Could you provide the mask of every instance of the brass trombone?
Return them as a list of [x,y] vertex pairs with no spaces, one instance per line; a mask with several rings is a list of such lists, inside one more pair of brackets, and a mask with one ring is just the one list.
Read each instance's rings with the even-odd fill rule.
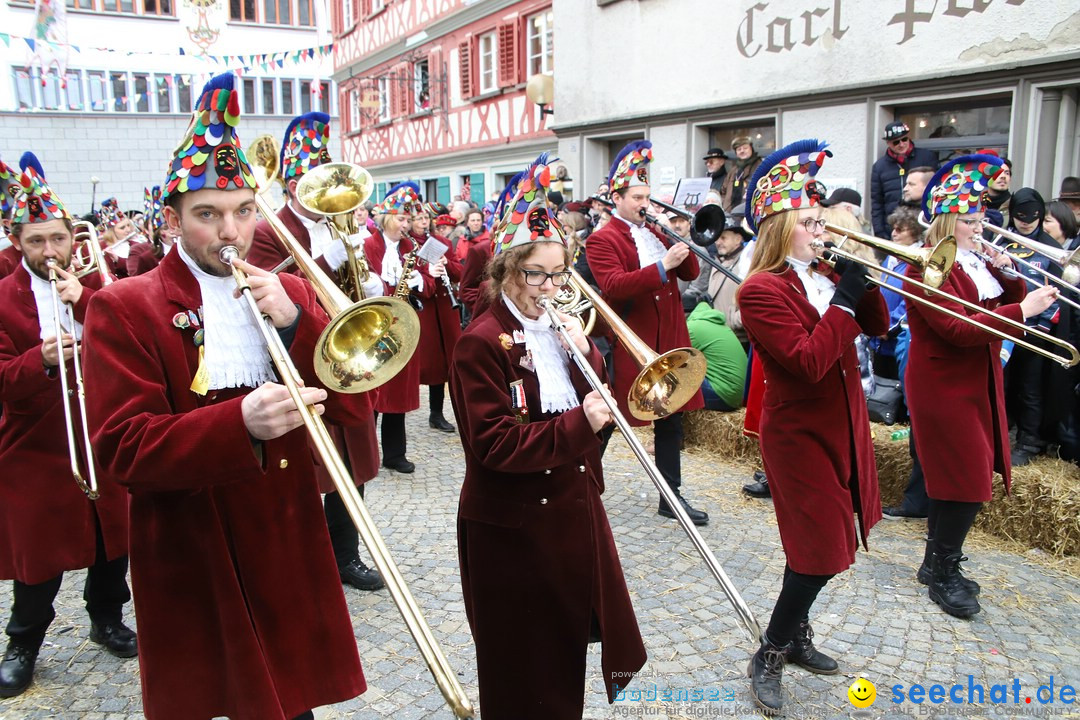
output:
[[104,261],[104,255],[96,229],[92,223],[85,221],[74,221],[73,225],[74,233],[74,241],[72,257],[75,277],[81,278],[98,271],[103,288],[114,281]]
[[[682,348],[660,355],[648,348],[592,289],[577,272],[571,269],[573,283],[579,292],[589,300],[596,312],[606,320],[620,340],[643,369],[636,379],[629,398],[631,413],[639,419],[650,420],[664,417],[682,407],[696,392],[704,377],[706,363],[702,355],[692,348]],[[561,334],[575,362],[593,388],[605,401],[621,433],[713,575],[735,611],[740,622],[754,641],[760,642],[762,635],[760,627],[753,614],[686,513],[676,493],[671,489],[618,407],[617,403],[571,338],[555,310],[557,304],[549,298],[541,297],[539,303],[545,310],[553,328]]]
[[[262,315],[252,294],[245,274],[232,263],[240,254],[235,246],[225,246],[220,253],[220,260],[230,267],[235,281],[258,325],[277,372],[295,404],[318,454],[329,474],[387,587],[439,688],[457,718],[474,718],[473,708],[428,626],[355,487],[351,474],[347,470],[325,425],[313,407],[304,403],[299,391],[302,380],[277,331],[268,317]],[[326,339],[325,333],[318,346],[335,338]]]
[[87,470],[85,479],[80,469],[76,438],[76,432],[70,404],[71,391],[69,387],[63,343],[63,326],[61,320],[60,295],[57,285],[58,281],[57,264],[50,258],[47,262],[48,267],[53,309],[53,327],[58,346],[58,372],[60,377],[63,407],[66,425],[69,455],[72,475],[80,489],[92,500],[99,499],[99,494],[94,465],[94,458],[87,421],[85,398],[85,389],[81,367],[79,344],[75,334],[76,321],[73,307],[66,303],[68,321],[74,341],[72,361],[76,397],[79,409],[82,433],[84,456]]
[[[828,248],[819,240],[814,241],[813,245],[841,257],[923,289],[926,294],[944,298],[976,313],[992,316],[996,321],[1050,344],[1063,348],[1069,357],[1061,356],[978,321],[967,315],[953,311],[918,295],[893,286],[887,286],[887,289],[913,301],[972,325],[998,338],[1011,341],[1019,346],[1055,361],[1068,368],[1080,363],[1080,353],[1071,344],[1006,317],[938,289],[947,277],[956,253],[955,237],[946,237],[933,248],[915,248],[896,244],[827,223],[825,229],[831,233],[887,252],[903,259],[923,272],[929,282],[919,282],[877,264],[869,262],[836,246]],[[868,281],[885,288],[887,283],[880,279],[868,276]]]
[[984,220],[982,226],[999,237],[1045,256],[1063,268],[1061,279],[1030,263],[999,245],[988,243],[979,237],[975,238],[977,242],[991,245],[997,252],[1006,252],[1012,260],[1038,272],[1052,282],[1075,292],[1077,283],[1080,283],[1080,258],[1077,250],[1069,250],[1038,242],[1003,228],[988,223]]

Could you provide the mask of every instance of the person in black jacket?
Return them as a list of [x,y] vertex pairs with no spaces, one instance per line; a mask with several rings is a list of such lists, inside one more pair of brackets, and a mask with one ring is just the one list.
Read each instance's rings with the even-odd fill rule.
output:
[[727,156],[724,150],[718,147],[714,147],[709,149],[703,159],[705,163],[706,171],[711,179],[710,189],[721,192],[728,172],[726,162]]
[[905,122],[892,122],[886,126],[883,139],[887,144],[886,153],[874,163],[871,173],[871,208],[873,229],[876,236],[886,239],[890,238],[891,232],[887,219],[900,203],[906,174],[914,168],[922,166],[938,167],[936,152],[916,148],[910,136],[910,129]]

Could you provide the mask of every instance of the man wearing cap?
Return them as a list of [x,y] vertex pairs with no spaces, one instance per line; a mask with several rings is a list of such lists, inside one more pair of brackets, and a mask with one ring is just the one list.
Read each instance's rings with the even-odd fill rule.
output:
[[705,165],[706,171],[711,179],[710,189],[721,192],[727,175],[726,159],[727,159],[726,153],[720,147],[714,147],[709,149],[703,158]]
[[757,153],[749,136],[742,135],[734,138],[732,142],[732,149],[735,153],[736,158],[734,166],[728,173],[721,189],[722,205],[725,212],[730,212],[741,208],[745,200],[748,185],[750,180],[762,162],[762,158]]
[[886,219],[900,202],[907,173],[914,168],[923,166],[938,167],[937,156],[934,151],[917,148],[911,139],[909,126],[901,121],[889,123],[886,127],[882,139],[887,145],[885,154],[874,163],[871,172],[871,208],[873,231],[876,236],[886,240],[892,235]]
[[1079,224],[1080,222],[1080,178],[1071,176],[1063,178],[1057,200],[1064,202],[1071,208]]
[[[677,280],[693,280],[699,273],[698,263],[685,243],[677,242],[669,246],[666,239],[644,224],[650,196],[648,166],[653,156],[650,141],[635,141],[624,147],[616,157],[609,172],[611,195],[615,208],[613,219],[590,236],[586,248],[588,264],[605,299],[643,342],[660,353],[690,344]],[[703,408],[702,394],[698,392],[682,409],[654,422],[656,464],[695,525],[708,524],[708,514],[693,508],[680,494],[681,478],[682,412]],[[642,426],[647,424],[629,415],[627,396],[640,369],[622,343],[617,343],[614,352],[614,393],[621,411],[631,425]],[[675,517],[672,510],[662,498],[657,513],[664,517]]]
[[[92,440],[106,478],[130,491],[131,567],[139,626],[143,710],[148,720],[183,720],[224,716],[237,720],[312,719],[312,708],[356,697],[366,687],[322,509],[308,437],[287,389],[280,384],[255,318],[242,298],[220,251],[232,245],[243,259],[250,249],[256,222],[255,179],[236,133],[240,112],[232,73],[213,78],[200,94],[191,126],[171,162],[163,194],[166,223],[180,231],[179,245],[151,272],[116,283],[95,294],[87,318],[87,379]],[[273,275],[237,258],[260,311],[280,337],[305,384],[299,390],[302,400],[339,425],[353,426],[372,411],[368,396],[327,393],[312,370],[315,345],[328,320],[309,284],[289,274]]]
[[[101,278],[94,272],[82,282],[69,272],[73,249],[72,217],[36,170],[29,166],[21,177],[12,222],[12,242],[21,255],[14,271],[0,282],[0,397],[4,407],[0,421],[0,537],[0,578],[13,580],[11,616],[5,629],[10,640],[0,666],[0,698],[19,695],[30,685],[38,653],[55,613],[53,604],[65,571],[88,568],[83,594],[91,623],[89,637],[117,657],[132,657],[138,652],[135,634],[123,624],[123,605],[131,599],[127,584],[127,495],[121,488],[103,483],[98,500],[90,500],[73,479],[59,370],[59,352],[63,352],[71,386],[75,386],[72,357],[82,333],[88,303]],[[49,263],[56,264],[58,300],[73,307],[74,328],[66,311],[61,318],[62,337],[56,337]],[[88,459],[78,452],[77,460],[85,478]],[[75,410],[74,433],[82,426]],[[77,452],[83,448],[81,435],[75,438]]]
[[[278,218],[300,245],[330,278],[339,278],[347,269],[347,251],[343,240],[332,233],[328,218],[304,208],[297,199],[296,186],[307,171],[332,160],[329,154],[330,118],[325,113],[313,112],[293,118],[287,128],[282,145],[279,166],[288,201],[277,213]],[[318,462],[316,469],[320,489],[324,494],[324,509],[335,557],[342,582],[363,591],[380,590],[384,584],[377,570],[368,567],[359,556],[359,535],[324,465]],[[358,425],[345,427],[327,423],[339,453],[353,476],[362,498],[366,482],[377,476],[379,471],[378,444],[373,416],[365,416]],[[248,262],[265,270],[270,270],[292,255],[264,217],[257,223]],[[366,298],[383,295],[383,284],[372,274],[363,286]],[[366,227],[360,226],[358,234],[349,240],[357,246],[356,252],[362,257],[361,243],[368,234]],[[301,277],[301,271],[294,265],[286,271]]]

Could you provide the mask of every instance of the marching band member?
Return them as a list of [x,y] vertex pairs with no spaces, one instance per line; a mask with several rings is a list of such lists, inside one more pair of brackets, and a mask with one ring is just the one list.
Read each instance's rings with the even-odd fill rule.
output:
[[452,284],[461,280],[462,265],[453,255],[450,241],[444,236],[430,234],[428,229],[432,221],[426,208],[422,208],[413,216],[410,236],[417,247],[422,247],[429,237],[445,246],[446,252],[437,264],[420,263],[420,272],[430,279],[433,289],[432,297],[419,312],[420,324],[420,340],[417,352],[420,356],[419,382],[429,388],[429,427],[450,434],[456,428],[445,419],[443,408],[449,367],[455,345],[461,334],[461,316],[452,303],[450,294],[442,277],[447,276]]
[[[20,264],[0,284],[0,400],[4,405],[0,424],[0,537],[0,577],[13,580],[12,611],[6,630],[10,641],[0,666],[0,698],[20,695],[31,683],[37,655],[56,612],[53,605],[65,571],[89,567],[83,594],[91,621],[90,639],[120,658],[138,654],[136,636],[123,622],[123,605],[131,599],[127,583],[127,496],[120,487],[103,486],[98,500],[90,501],[72,478],[61,384],[58,373],[59,351],[64,353],[72,385],[75,379],[70,361],[80,337],[88,303],[101,278],[96,272],[87,276],[84,286],[70,271],[73,249],[72,217],[41,175],[30,166],[22,176],[13,218],[12,241],[21,252]],[[62,316],[63,337],[56,338],[48,261],[55,261],[60,301],[74,306],[75,327],[67,327],[69,315]],[[79,422],[71,431],[82,431]],[[75,446],[82,448],[81,434]],[[90,459],[81,457],[81,467]]]
[[[181,233],[179,245],[151,272],[112,285],[95,295],[87,320],[87,375],[93,443],[109,480],[129,488],[130,500],[131,566],[139,628],[143,709],[148,720],[185,720],[222,716],[238,720],[312,719],[311,708],[352,698],[366,689],[351,622],[335,567],[307,438],[287,389],[279,384],[259,329],[219,251],[233,245],[244,258],[251,245],[256,221],[255,180],[236,134],[240,111],[232,73],[212,78],[200,95],[189,132],[171,162],[164,196],[166,222]],[[306,384],[298,389],[303,399],[340,424],[351,425],[372,411],[366,395],[331,395],[317,382],[312,366],[316,340],[328,321],[308,284],[290,275],[275,276],[238,259],[260,308],[278,331]]]
[[105,257],[109,265],[110,273],[119,278],[127,277],[127,260],[132,248],[137,244],[146,242],[146,238],[142,237],[134,222],[120,209],[116,198],[112,197],[102,201],[98,215],[100,224],[104,229],[101,238]]
[[[329,218],[303,208],[297,197],[296,187],[307,171],[332,161],[328,148],[330,136],[330,117],[324,113],[312,112],[294,118],[287,127],[281,147],[279,170],[287,195],[287,202],[277,213],[278,218],[300,245],[331,278],[337,277],[340,270],[346,266],[347,254],[343,241],[332,234]],[[324,509],[333,549],[342,582],[363,591],[377,591],[385,586],[378,571],[365,565],[359,554],[359,534],[326,469],[316,458],[316,472],[324,499]],[[343,460],[353,476],[362,498],[366,483],[379,474],[379,452],[374,416],[364,416],[356,425],[344,427],[328,422],[327,427]],[[264,218],[256,224],[252,248],[247,261],[264,270],[270,270],[292,255]],[[382,296],[384,284],[372,273],[363,286],[365,297]],[[300,269],[294,265],[285,271],[303,277]]]
[[[569,279],[569,257],[562,228],[545,203],[549,174],[544,155],[529,170],[495,235],[495,255],[490,268],[489,309],[473,321],[458,343],[451,370],[451,390],[467,464],[458,513],[459,556],[466,611],[475,642],[481,706],[485,720],[529,720],[582,717],[588,643],[599,640],[603,642],[602,665],[609,702],[643,665],[646,656],[602,500],[604,485],[598,431],[612,420],[608,408],[570,360],[536,299],[553,296]],[[565,316],[575,343],[602,377],[603,359],[576,322]]]
[[[402,283],[408,288],[409,296],[406,300],[420,306],[429,301],[434,291],[434,281],[415,267],[415,253],[418,248],[408,234],[411,216],[419,205],[418,186],[414,183],[403,183],[391,189],[373,211],[377,218],[378,230],[365,240],[364,251],[373,277],[380,278],[384,285],[384,294],[393,295]],[[383,456],[382,466],[404,473],[412,473],[416,466],[406,458],[407,444],[405,425],[405,414],[419,408],[420,363],[419,352],[414,354],[402,371],[379,388],[374,410],[382,414],[381,437]],[[413,266],[410,271],[404,272],[407,264]]]
[[862,333],[879,336],[888,330],[888,309],[878,289],[867,290],[865,266],[838,261],[837,272],[822,276],[811,267],[818,253],[812,243],[823,233],[821,190],[814,178],[828,153],[817,140],[803,140],[781,148],[764,160],[751,182],[745,213],[758,238],[752,264],[738,294],[743,322],[765,375],[760,422],[760,445],[787,563],[782,586],[761,645],[750,661],[751,692],[756,703],[768,713],[782,708],[781,682],[784,662],[792,662],[820,675],[838,673],[838,663],[813,647],[809,610],[827,580],[851,566],[860,537],[865,547],[867,534],[881,517],[876,468],[865,400],[861,384],[854,340]]
[[[650,195],[648,166],[652,158],[651,142],[637,140],[623,148],[614,160],[609,173],[611,196],[615,206],[614,220],[590,235],[586,247],[586,257],[594,278],[605,299],[644,343],[659,353],[690,345],[678,283],[679,279],[690,281],[698,277],[698,262],[684,242],[671,243],[644,223]],[[654,422],[656,464],[695,525],[707,525],[708,513],[693,508],[681,493],[682,412],[704,408],[700,390],[681,410]],[[627,396],[640,369],[622,343],[616,343],[614,351],[615,396],[630,425],[641,426],[648,424],[629,415]],[[674,512],[661,497],[657,514],[674,519]]]
[[[459,287],[459,294],[466,311],[466,326],[474,318],[480,315],[487,307],[487,267],[492,257],[493,249],[489,238],[487,242],[479,243],[468,249],[463,264],[462,278]],[[506,204],[515,194],[522,176],[520,172],[510,180],[501,193],[494,207],[494,224],[497,226]]]
[[151,206],[147,219],[150,242],[144,243],[136,243],[131,246],[126,262],[127,276],[132,277],[147,272],[157,266],[163,257],[172,250],[177,238],[176,231],[166,225],[164,221],[160,186],[154,186],[151,190]]
[[[1007,493],[1011,484],[1009,441],[1003,394],[1003,377],[1000,356],[1001,340],[977,327],[915,303],[906,304],[911,338],[905,382],[917,453],[922,463],[929,503],[927,542],[923,562],[917,573],[918,581],[929,585],[929,597],[949,614],[964,618],[979,612],[978,584],[962,576],[963,543],[983,502],[991,501],[993,472],[1001,472]],[[956,237],[958,258],[941,290],[1020,323],[1051,306],[1058,292],[1052,284],[1027,293],[1023,279],[1007,277],[1000,271],[1012,263],[1006,254],[997,254],[990,265],[976,255],[975,237],[981,233],[984,210],[982,195],[989,181],[1001,171],[1002,159],[988,155],[967,155],[949,160],[933,177],[923,195],[923,217],[931,222],[926,241],[930,247],[949,235]],[[979,320],[1016,337],[1016,331],[950,301],[929,295],[929,302]],[[919,269],[908,266],[906,276],[921,280]],[[957,430],[962,428],[963,439],[958,441]]]
[[21,255],[18,250],[11,242],[8,235],[15,196],[20,186],[15,171],[0,160],[0,247],[0,279],[12,273],[21,261]]

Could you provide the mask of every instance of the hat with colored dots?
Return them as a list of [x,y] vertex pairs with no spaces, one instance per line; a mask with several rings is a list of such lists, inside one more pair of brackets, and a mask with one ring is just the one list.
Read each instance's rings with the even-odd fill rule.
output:
[[951,213],[968,214],[979,212],[983,209],[982,197],[990,182],[1002,169],[1003,161],[1000,157],[984,154],[976,154],[957,157],[947,161],[939,168],[926,187],[923,197],[923,219],[928,222],[938,215]]
[[832,153],[826,149],[827,144],[816,139],[805,139],[790,144],[777,150],[765,158],[750,181],[753,192],[747,195],[745,211],[747,222],[753,231],[757,232],[759,223],[764,219],[783,212],[819,206],[825,195],[824,188],[814,179],[826,157],[831,157]]

